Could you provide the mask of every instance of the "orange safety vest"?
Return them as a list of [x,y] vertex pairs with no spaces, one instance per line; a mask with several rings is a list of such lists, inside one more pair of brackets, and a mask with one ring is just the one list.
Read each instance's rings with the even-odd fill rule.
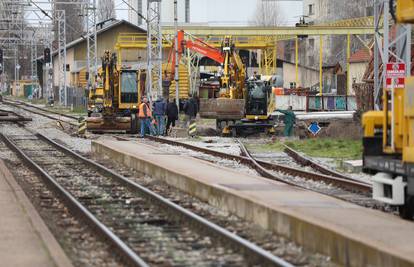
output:
[[[147,118],[145,117],[149,118],[152,117],[152,113],[151,109],[148,104],[142,103],[141,103],[139,107],[139,112],[138,117],[141,118]],[[144,108],[146,105],[146,110],[147,116],[145,116],[144,112]]]

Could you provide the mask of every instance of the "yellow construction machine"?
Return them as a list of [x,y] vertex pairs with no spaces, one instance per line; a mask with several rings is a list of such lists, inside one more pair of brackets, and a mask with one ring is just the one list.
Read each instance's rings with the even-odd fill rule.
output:
[[[246,69],[236,49],[231,36],[225,36],[220,49],[215,48],[202,40],[197,38],[186,39],[186,36],[191,36],[183,31],[178,31],[178,49],[179,55],[189,51],[200,54],[213,60],[221,65],[222,71],[220,78],[220,90],[215,94],[213,98],[204,99],[200,99],[200,116],[206,118],[211,118],[216,119],[217,130],[226,135],[230,134],[235,135],[252,133],[261,131],[274,132],[273,124],[270,123],[270,119],[267,112],[270,89],[265,82],[258,80],[246,81]],[[175,58],[173,55],[171,67],[175,65]]]
[[[414,77],[393,78],[387,78],[391,81],[395,79],[387,88],[383,88],[382,107],[382,111],[370,111],[364,114],[362,121],[364,130],[363,145],[364,149],[363,158],[363,165],[364,171],[374,174],[373,179],[373,198],[377,200],[391,205],[398,206],[401,217],[407,219],[413,219],[414,213]],[[396,18],[398,23],[414,23],[414,0],[398,0],[396,8]],[[409,66],[412,64],[413,55],[412,46],[408,44],[412,41],[408,38],[407,52],[411,53],[411,57],[407,60],[406,64],[394,61],[387,64],[386,70],[388,75],[411,73]]]
[[89,93],[88,112],[88,117],[86,121],[87,131],[96,132],[120,131],[132,133],[137,133],[138,129],[138,121],[137,114],[141,98],[140,85],[140,77],[142,70],[127,66],[117,64],[117,55],[107,50],[102,58],[102,68],[99,72],[95,86]]

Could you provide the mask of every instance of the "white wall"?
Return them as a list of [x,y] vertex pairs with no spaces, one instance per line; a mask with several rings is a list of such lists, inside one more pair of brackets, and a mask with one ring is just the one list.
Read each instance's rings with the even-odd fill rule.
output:
[[[299,66],[298,70],[298,74],[299,84],[296,86],[309,87],[319,82],[319,71]],[[289,88],[291,82],[295,82],[296,76],[296,69],[295,64],[284,62],[283,65],[283,72],[284,88]]]

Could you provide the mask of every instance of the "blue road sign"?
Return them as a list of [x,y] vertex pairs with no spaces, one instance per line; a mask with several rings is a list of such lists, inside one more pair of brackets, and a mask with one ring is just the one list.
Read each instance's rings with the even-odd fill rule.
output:
[[308,129],[314,136],[318,134],[322,128],[319,126],[317,122],[312,122],[308,127]]

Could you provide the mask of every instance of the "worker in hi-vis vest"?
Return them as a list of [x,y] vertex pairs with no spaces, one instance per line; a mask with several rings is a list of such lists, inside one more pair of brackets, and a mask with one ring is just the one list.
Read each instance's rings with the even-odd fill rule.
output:
[[140,135],[142,138],[144,137],[146,132],[152,133],[151,132],[151,124],[152,112],[150,106],[148,102],[148,98],[146,97],[144,97],[142,102],[139,107],[139,111],[138,115],[140,122]]

